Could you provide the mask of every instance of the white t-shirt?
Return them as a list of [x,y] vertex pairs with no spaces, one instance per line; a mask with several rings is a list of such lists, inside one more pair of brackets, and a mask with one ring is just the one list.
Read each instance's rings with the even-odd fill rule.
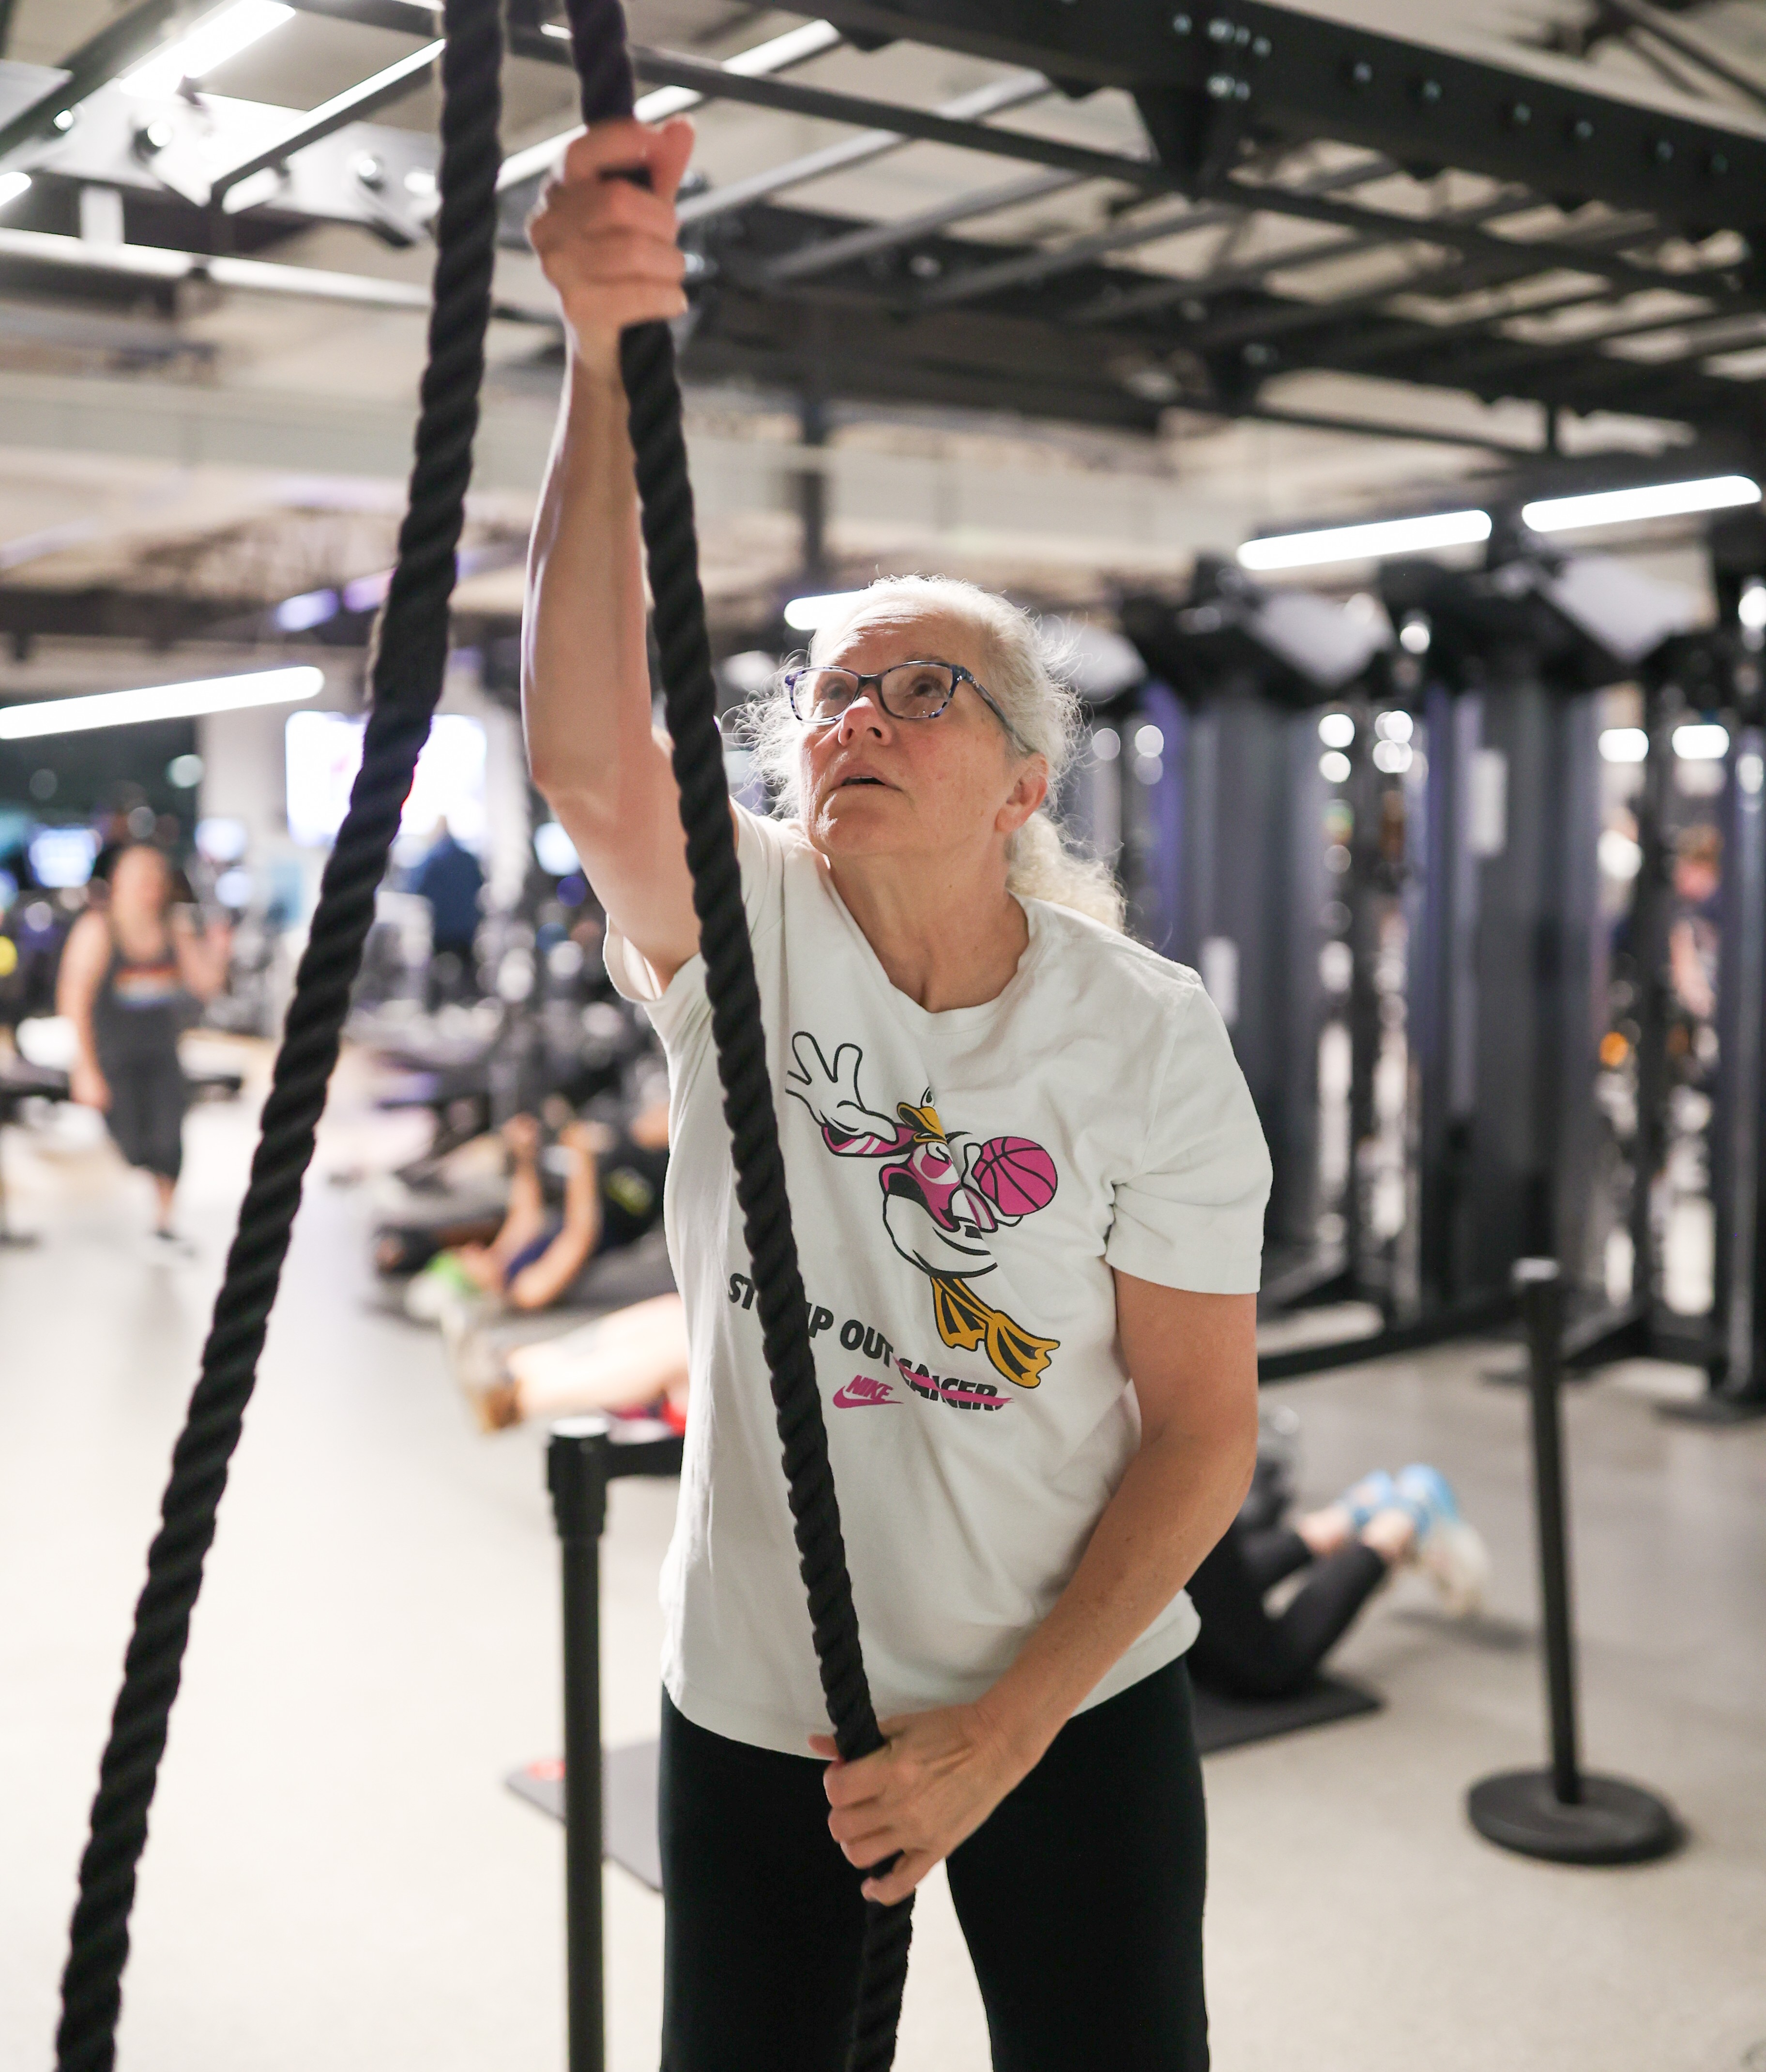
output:
[[[867,1668],[879,1716],[975,1699],[1003,1673],[1066,1585],[1138,1444],[1139,1413],[1117,1339],[1112,1268],[1178,1289],[1237,1294],[1256,1290],[1270,1163],[1253,1106],[1220,1018],[1194,973],[1064,908],[1026,899],[1029,944],[1003,993],[985,1005],[930,1013],[893,987],[799,827],[737,812],[741,876],[836,1491]],[[660,995],[645,961],[613,930],[606,958],[615,985],[651,1012],[670,1063],[673,1151],[664,1198],[669,1248],[689,1328],[692,1384],[680,1511],[663,1579],[666,1688],[689,1720],[726,1737],[797,1754],[825,1724],[716,1069],[702,960],[695,956]],[[1123,1690],[1185,1651],[1197,1622],[1181,1592],[1089,1695],[1088,1705]]]

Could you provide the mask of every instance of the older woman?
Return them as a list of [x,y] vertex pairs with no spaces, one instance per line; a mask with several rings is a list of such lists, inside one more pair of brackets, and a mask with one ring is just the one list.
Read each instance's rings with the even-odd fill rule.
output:
[[[1123,937],[1109,881],[1066,850],[1045,807],[1072,738],[1073,702],[1049,673],[1032,623],[1001,599],[949,580],[881,582],[823,628],[762,721],[762,747],[786,783],[779,817],[734,812],[744,889],[854,1593],[886,1749],[852,1764],[835,1758],[811,1648],[712,1053],[708,1010],[670,762],[651,724],[643,583],[616,342],[622,326],[682,310],[672,196],[692,146],[688,126],[600,125],[575,143],[531,226],[569,337],[564,403],[532,550],[525,679],[531,760],[609,915],[608,968],[659,1027],[671,1063],[673,1145],[667,1224],[692,1342],[692,1400],[680,1516],[666,1571],[662,1822],[667,1924],[663,2064],[672,2072],[838,2066],[852,1999],[865,1896],[893,1902],[944,1860],[1002,2068],[1193,2070],[1208,2062],[1201,1959],[1205,1820],[1182,1659],[1197,1626],[1182,1585],[1236,1513],[1256,1453],[1254,1307],[1269,1163],[1224,1027],[1195,977]],[[642,166],[651,187],[606,177]]]

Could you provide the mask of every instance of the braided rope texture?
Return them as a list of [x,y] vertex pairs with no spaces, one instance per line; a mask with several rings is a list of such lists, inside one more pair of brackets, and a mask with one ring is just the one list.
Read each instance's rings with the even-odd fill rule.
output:
[[409,502],[371,665],[372,697],[359,775],[327,867],[286,1020],[249,1179],[184,1429],[178,1440],[100,1774],[72,1922],[57,2043],[58,2072],[111,2072],[138,1863],[203,1565],[248,1400],[379,885],[442,684],[448,643],[448,612],[478,413],[495,233],[502,38],[498,0],[446,0],[437,255]]
[[[697,561],[696,526],[671,335],[665,323],[646,323],[624,334],[621,354],[667,717],[712,1013],[714,1042],[798,1548],[820,1676],[837,1745],[848,1761],[883,1746],[865,1671],[784,1175],[756,976],[742,898]],[[868,1903],[848,2072],[886,2072],[893,2062],[911,1932],[912,1898],[890,1908]],[[568,0],[585,123],[631,114],[634,90],[621,0]]]

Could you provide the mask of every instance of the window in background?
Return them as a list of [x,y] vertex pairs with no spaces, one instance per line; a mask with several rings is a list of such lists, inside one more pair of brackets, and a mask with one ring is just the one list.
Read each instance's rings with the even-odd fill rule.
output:
[[[446,714],[437,717],[417,763],[413,787],[405,803],[394,857],[405,863],[420,853],[437,820],[446,818],[454,837],[466,847],[482,850],[487,835],[485,794],[486,734],[482,722],[464,715]],[[305,711],[290,714],[285,723],[286,810],[290,833],[297,844],[314,847],[330,845],[341,824],[360,763],[364,720],[344,713]]]
[[96,832],[86,827],[43,828],[31,840],[27,852],[31,870],[37,883],[46,889],[60,890],[84,886],[88,881],[101,845]]

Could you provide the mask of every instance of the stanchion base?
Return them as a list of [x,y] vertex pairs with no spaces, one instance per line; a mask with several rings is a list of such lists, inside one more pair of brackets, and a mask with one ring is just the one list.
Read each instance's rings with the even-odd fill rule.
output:
[[1472,1825],[1486,1840],[1511,1851],[1552,1861],[1591,1865],[1630,1864],[1665,1856],[1678,1848],[1685,1838],[1678,1819],[1665,1802],[1641,1787],[1610,1776],[1583,1774],[1580,1803],[1566,1805],[1556,1798],[1550,1770],[1529,1769],[1496,1774],[1476,1783],[1468,1793],[1467,1811]]
[[1766,1396],[1754,1394],[1728,1396],[1718,1390],[1688,1400],[1657,1404],[1657,1414],[1667,1420],[1713,1426],[1729,1427],[1756,1422],[1766,1416]]

